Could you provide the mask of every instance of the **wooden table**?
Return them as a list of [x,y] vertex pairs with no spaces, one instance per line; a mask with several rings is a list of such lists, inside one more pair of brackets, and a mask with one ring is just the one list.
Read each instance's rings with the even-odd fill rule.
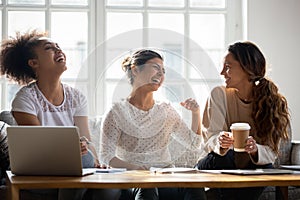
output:
[[133,188],[137,187],[142,188],[165,187],[190,187],[228,188],[254,187],[267,186],[300,186],[300,174],[274,175],[234,175],[224,174],[202,173],[178,173],[168,174],[152,173],[148,171],[128,171],[120,173],[99,173],[82,177],[72,177],[50,176],[15,176],[9,171],[7,171],[7,182],[10,191],[11,199],[15,200],[19,200],[19,191],[22,189],[35,189],[58,188]]

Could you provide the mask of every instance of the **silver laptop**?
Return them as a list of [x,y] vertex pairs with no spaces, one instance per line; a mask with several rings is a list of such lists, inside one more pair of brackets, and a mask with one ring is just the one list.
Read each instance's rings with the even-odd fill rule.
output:
[[73,126],[68,127],[58,126],[53,126],[49,127],[43,126],[12,126],[7,128],[8,147],[9,153],[11,170],[14,175],[41,175],[77,176],[81,176],[93,173],[96,169],[82,169],[82,165],[79,136],[77,127]]

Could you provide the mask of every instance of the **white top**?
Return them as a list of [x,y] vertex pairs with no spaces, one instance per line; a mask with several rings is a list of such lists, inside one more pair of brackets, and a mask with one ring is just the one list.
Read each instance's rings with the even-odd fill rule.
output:
[[39,89],[35,82],[21,88],[17,93],[12,103],[12,111],[23,112],[37,116],[41,124],[41,125],[52,126],[74,126],[74,116],[88,116],[87,102],[86,98],[80,91],[65,84],[62,84],[64,93],[64,100],[61,105],[57,106],[50,103],[45,97]]
[[175,110],[170,104],[155,102],[154,106],[148,111],[141,110],[135,107],[126,100],[115,104],[106,115],[102,124],[102,130],[100,146],[100,162],[108,165],[111,160],[115,156],[122,160],[139,166],[143,166],[147,168],[154,167],[163,167],[170,166],[184,153],[189,149],[203,148],[203,141],[202,137],[193,132],[186,124]]

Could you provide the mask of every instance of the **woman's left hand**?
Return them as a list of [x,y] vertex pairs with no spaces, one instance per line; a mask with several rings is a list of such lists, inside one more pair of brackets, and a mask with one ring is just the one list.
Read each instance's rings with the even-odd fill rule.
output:
[[181,105],[187,109],[193,111],[191,112],[195,113],[200,111],[199,106],[196,100],[192,98],[190,98],[186,100],[185,101],[180,103]]
[[81,138],[80,136],[80,141],[81,151],[81,155],[84,155],[88,153],[88,143],[89,143],[86,137],[82,136]]
[[258,151],[256,142],[252,136],[249,136],[247,139],[246,145],[245,147],[245,151],[252,155],[257,155],[257,151]]
[[111,167],[104,165],[106,164],[100,164],[99,160],[98,162],[97,160],[95,163],[95,168],[107,169]]

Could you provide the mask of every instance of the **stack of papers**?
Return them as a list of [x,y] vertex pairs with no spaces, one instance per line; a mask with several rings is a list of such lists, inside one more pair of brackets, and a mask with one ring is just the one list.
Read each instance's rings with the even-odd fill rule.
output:
[[280,165],[280,168],[294,170],[298,171],[299,169],[300,171],[300,165]]
[[213,173],[231,174],[242,175],[259,175],[276,174],[291,174],[295,173],[291,170],[281,169],[231,169],[227,170],[199,170],[200,172]]
[[107,168],[103,169],[97,168],[96,171],[96,173],[117,173],[127,171],[127,169],[125,168]]
[[175,168],[177,167],[171,168],[163,168],[151,167],[150,170],[150,172],[157,173],[195,173],[199,171],[195,168],[191,168],[179,167]]

